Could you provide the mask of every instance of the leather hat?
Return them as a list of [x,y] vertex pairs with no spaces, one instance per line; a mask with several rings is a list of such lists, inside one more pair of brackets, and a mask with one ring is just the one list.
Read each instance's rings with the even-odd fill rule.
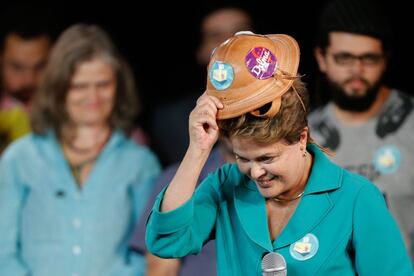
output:
[[[297,75],[300,58],[300,49],[295,39],[288,35],[280,34],[261,35],[248,32],[238,32],[215,49],[208,65],[207,86],[206,93],[217,97],[222,101],[224,108],[218,111],[217,118],[222,119],[233,118],[249,112],[256,116],[267,117],[273,117],[280,109],[282,95],[288,91]],[[272,104],[263,115],[259,109],[267,104]]]

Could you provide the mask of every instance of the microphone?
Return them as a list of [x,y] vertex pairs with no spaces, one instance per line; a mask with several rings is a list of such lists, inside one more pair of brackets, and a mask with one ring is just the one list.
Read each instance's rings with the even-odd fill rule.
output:
[[284,258],[281,254],[274,252],[270,252],[265,255],[262,259],[261,267],[262,269],[262,276],[286,276],[287,274],[287,269],[286,262]]

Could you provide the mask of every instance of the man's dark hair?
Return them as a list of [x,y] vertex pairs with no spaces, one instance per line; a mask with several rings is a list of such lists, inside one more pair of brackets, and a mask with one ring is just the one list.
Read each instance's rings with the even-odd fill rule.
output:
[[40,37],[40,36],[45,35],[49,37],[53,41],[56,37],[59,30],[60,23],[59,23],[52,6],[44,6],[38,3],[18,3],[7,6],[0,14],[0,50],[1,52],[4,48],[5,41],[8,35],[15,34],[22,38],[27,40]]
[[319,23],[319,31],[316,43],[317,46],[324,50],[329,44],[329,33],[335,31],[339,31],[365,35],[376,38],[382,41],[384,52],[389,54],[391,50],[392,33],[390,25],[386,14],[384,8],[379,1],[371,0],[334,0],[327,3],[322,11]]

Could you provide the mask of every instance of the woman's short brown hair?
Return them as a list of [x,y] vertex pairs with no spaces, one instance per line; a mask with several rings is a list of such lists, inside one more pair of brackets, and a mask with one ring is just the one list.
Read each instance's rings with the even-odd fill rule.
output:
[[[309,99],[307,89],[299,77],[293,83],[292,87],[283,95],[280,110],[274,117],[267,118],[257,117],[249,113],[244,114],[238,117],[218,121],[221,135],[227,138],[232,138],[236,137],[253,139],[259,142],[264,143],[284,141],[290,144],[294,144],[300,140],[300,136],[304,128],[308,126],[307,116],[309,108]],[[267,108],[265,106],[261,108]]]
[[138,111],[138,103],[134,78],[129,66],[122,57],[106,32],[97,25],[75,24],[67,29],[61,34],[51,52],[43,79],[35,96],[31,120],[32,128],[35,133],[42,134],[51,128],[60,135],[63,125],[68,122],[68,115],[65,109],[65,104],[66,98],[71,82],[74,73],[77,66],[82,63],[97,58],[102,58],[112,66],[115,72],[117,83],[116,99],[112,113],[110,116],[109,123],[112,127],[121,129],[128,133],[131,129]]

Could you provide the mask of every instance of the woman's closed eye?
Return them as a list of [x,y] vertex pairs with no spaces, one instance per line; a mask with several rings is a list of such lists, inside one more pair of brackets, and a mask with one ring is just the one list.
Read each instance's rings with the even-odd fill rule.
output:
[[274,156],[265,156],[258,158],[258,160],[256,161],[260,162],[267,163],[272,163],[276,157]]
[[[275,160],[276,156],[263,156],[258,158],[257,157],[256,161],[262,163],[271,163]],[[236,155],[235,156],[236,160],[240,162],[245,163],[250,162],[250,160],[246,158]]]
[[242,163],[246,163],[250,161],[249,159],[242,157],[236,154],[235,156],[236,160],[242,162]]

